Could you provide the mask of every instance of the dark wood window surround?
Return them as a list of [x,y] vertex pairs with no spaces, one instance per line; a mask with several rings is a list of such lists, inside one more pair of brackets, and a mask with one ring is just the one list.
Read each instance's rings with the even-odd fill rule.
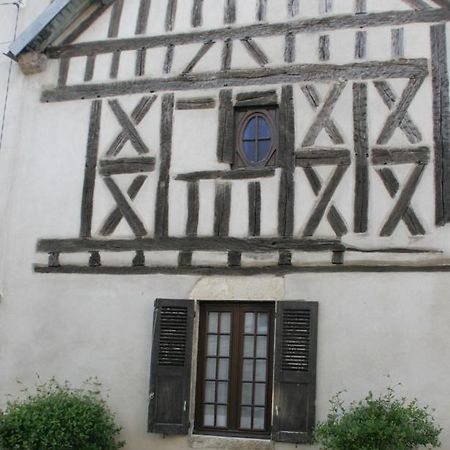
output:
[[196,408],[195,419],[195,433],[204,434],[251,437],[270,437],[271,428],[273,355],[274,303],[270,302],[259,303],[218,303],[207,302],[201,303],[199,333]]

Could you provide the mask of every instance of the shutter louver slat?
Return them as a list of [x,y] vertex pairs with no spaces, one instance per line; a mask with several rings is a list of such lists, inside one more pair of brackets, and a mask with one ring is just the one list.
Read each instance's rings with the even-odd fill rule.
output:
[[306,443],[310,441],[315,418],[316,363],[318,304],[313,302],[291,301],[281,301],[277,305],[274,387],[274,400],[275,410],[272,433],[272,438],[277,442]]
[[194,302],[190,300],[179,300],[157,299],[155,305],[150,384],[150,396],[148,426],[149,432],[167,435],[174,435],[187,434],[189,430],[190,382],[191,374],[192,341],[194,308]]

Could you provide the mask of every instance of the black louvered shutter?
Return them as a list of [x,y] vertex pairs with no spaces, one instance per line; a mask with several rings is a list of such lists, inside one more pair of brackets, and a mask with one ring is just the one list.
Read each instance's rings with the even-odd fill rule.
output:
[[192,339],[194,309],[194,304],[192,300],[179,300],[157,299],[155,303],[151,363],[148,432],[170,435],[181,434],[187,434],[189,430],[190,384],[191,375]]
[[305,443],[310,441],[315,418],[316,371],[317,345],[318,303],[312,302],[290,301],[282,301],[277,304],[275,352],[274,391],[274,405],[272,435],[272,439],[279,442]]

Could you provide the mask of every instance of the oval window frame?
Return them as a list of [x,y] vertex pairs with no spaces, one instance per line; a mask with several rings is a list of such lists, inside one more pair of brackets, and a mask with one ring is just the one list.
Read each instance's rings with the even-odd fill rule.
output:
[[[237,131],[237,151],[246,168],[259,168],[266,167],[276,151],[278,138],[276,132],[277,129],[275,123],[274,118],[270,115],[268,110],[260,109],[254,109],[245,111],[240,119]],[[268,125],[270,130],[271,142],[270,148],[266,156],[262,161],[252,162],[247,159],[243,146],[244,132],[249,121],[255,116],[262,116]],[[274,161],[274,166],[277,164]]]

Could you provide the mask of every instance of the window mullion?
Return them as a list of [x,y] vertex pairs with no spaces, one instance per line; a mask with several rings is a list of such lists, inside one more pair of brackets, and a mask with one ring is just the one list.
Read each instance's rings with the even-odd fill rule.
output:
[[241,325],[241,318],[239,305],[233,305],[232,324],[232,346],[230,362],[230,381],[229,414],[229,429],[238,430],[239,426],[239,417],[240,419],[239,411],[240,375],[241,365],[240,361],[241,357],[241,347],[242,347],[240,331]]

